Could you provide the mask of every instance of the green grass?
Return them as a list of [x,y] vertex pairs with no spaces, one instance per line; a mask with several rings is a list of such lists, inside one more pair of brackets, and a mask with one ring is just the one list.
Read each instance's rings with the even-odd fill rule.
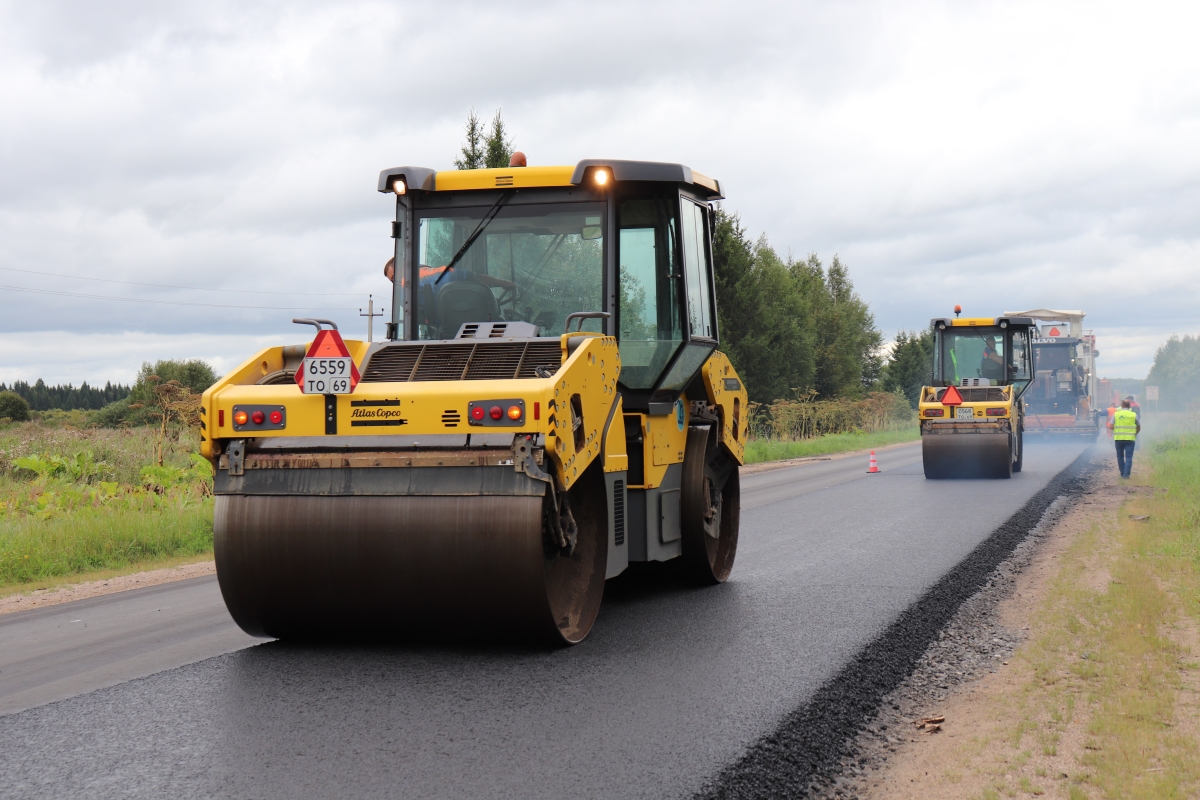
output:
[[[1185,798],[1200,794],[1200,743],[1194,733],[1198,689],[1196,632],[1200,630],[1200,419],[1176,419],[1168,432],[1164,414],[1144,442],[1132,484],[1153,486],[1156,491],[1136,494],[1087,530],[1082,531],[1056,562],[1058,571],[1040,608],[1030,621],[1030,640],[1016,653],[1021,679],[990,698],[986,716],[1001,723],[979,743],[976,772],[1011,797],[1030,794],[1037,768],[1057,776],[1057,787],[1035,782],[1073,798]],[[1062,752],[1071,763],[1054,760]],[[1030,748],[1041,755],[1024,756]]]
[[[194,440],[186,435],[167,443],[164,468],[154,467],[154,432],[150,429],[80,429],[66,422],[52,425],[43,420],[0,427],[0,594],[62,582],[72,576],[129,573],[212,553],[212,503],[209,485],[193,467]],[[61,469],[35,474],[38,467],[20,468],[18,460],[27,466],[36,461],[44,464],[64,459],[79,469]]]
[[[79,428],[71,425],[34,421],[0,426],[0,476],[29,477],[17,473],[13,461],[20,457],[51,454],[69,456],[90,450],[95,461],[103,463],[103,469],[98,479],[133,485],[140,484],[140,469],[154,461],[154,430],[149,427],[122,429],[100,428]],[[196,444],[191,437],[185,436],[177,441],[171,441],[166,449],[164,462],[174,466],[187,466],[190,453],[196,452]],[[43,412],[43,418],[71,412]]]
[[28,517],[18,519],[0,518],[0,589],[101,570],[146,569],[170,560],[209,554],[212,550],[212,501],[207,499],[192,502],[164,501],[156,507],[96,508],[73,511],[52,519]]
[[790,441],[751,439],[746,443],[745,460],[748,464],[880,448],[884,446],[920,440],[920,430],[914,425],[900,430],[889,430],[872,433],[852,433],[830,434],[806,440]]

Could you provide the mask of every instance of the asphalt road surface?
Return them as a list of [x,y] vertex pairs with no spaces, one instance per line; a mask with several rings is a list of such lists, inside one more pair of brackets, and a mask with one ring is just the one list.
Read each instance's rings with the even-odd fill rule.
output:
[[601,615],[589,639],[575,648],[551,651],[434,646],[321,646],[268,642],[255,646],[228,621],[214,579],[201,579],[0,617],[0,714],[0,748],[0,797],[433,797],[462,798],[689,797],[807,699],[930,587],[1085,449],[1083,443],[1029,446],[1024,472],[1007,481],[925,481],[917,445],[880,452],[881,475],[866,475],[863,458],[822,461],[744,476],[741,543],[732,578],[724,586],[695,590],[678,580],[672,565],[650,565],[609,582]]

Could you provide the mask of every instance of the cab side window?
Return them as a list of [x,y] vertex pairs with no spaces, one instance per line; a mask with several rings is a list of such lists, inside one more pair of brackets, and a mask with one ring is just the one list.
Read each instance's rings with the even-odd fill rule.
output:
[[689,331],[692,337],[716,338],[716,330],[711,292],[712,284],[710,254],[707,238],[706,208],[687,198],[681,198],[681,236],[683,248],[684,268],[686,287]]
[[1012,333],[1012,350],[1009,362],[1010,380],[1030,380],[1032,376],[1030,361],[1030,348],[1028,340],[1029,333],[1024,331]]

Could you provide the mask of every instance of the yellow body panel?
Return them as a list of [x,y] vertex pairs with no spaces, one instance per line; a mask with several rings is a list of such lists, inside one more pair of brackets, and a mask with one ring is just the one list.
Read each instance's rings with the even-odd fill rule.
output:
[[[594,333],[576,333],[563,336],[564,348],[569,338],[585,338],[552,379],[548,379],[551,394],[546,401],[552,413],[547,421],[546,454],[556,462],[564,488],[569,488],[600,453],[602,434],[613,404],[617,399],[616,384],[620,369],[620,358],[615,338]],[[518,389],[530,380],[511,380],[498,382]],[[455,386],[479,382],[450,382],[442,385]]]
[[[600,452],[601,435],[616,396],[616,382],[621,364],[615,338],[586,333],[563,337],[564,348],[568,338],[585,338],[552,378],[541,379],[359,383],[353,394],[337,396],[337,436],[404,436],[455,433],[499,434],[546,433],[546,454],[555,461],[567,489]],[[258,380],[283,364],[282,347],[266,349],[233,371],[204,393],[202,401],[203,422],[201,454],[215,461],[213,439],[277,437],[311,437],[318,439],[325,436],[324,397],[303,394],[294,383],[279,385],[255,385]],[[522,426],[470,426],[467,421],[468,402],[492,399],[524,398],[527,410]],[[282,404],[286,410],[286,429],[267,431],[235,431],[233,425],[234,404]],[[352,420],[372,410],[350,405],[355,400],[398,400],[403,425],[389,428],[351,426]],[[346,345],[360,368],[368,347],[366,342],[346,341]],[[583,412],[580,425],[575,429],[571,397],[578,396],[577,408]],[[460,422],[449,428],[442,417],[448,411],[458,411]],[[540,419],[534,419],[533,403],[540,403]],[[613,458],[624,456],[623,440],[618,453],[614,444]],[[618,419],[612,424],[623,432]]]
[[510,187],[523,188],[570,186],[575,167],[570,166],[535,166],[516,168],[440,171],[435,174],[434,186],[436,191],[455,191],[506,188]]
[[684,413],[684,431],[678,431],[677,406],[670,415],[652,416],[642,413],[628,416],[638,418],[643,441],[643,484],[631,484],[629,488],[657,488],[662,484],[669,466],[676,463],[681,463],[683,459],[689,408],[686,398],[682,398]]
[[683,462],[690,408],[685,395],[675,402],[671,414],[665,415],[646,416],[646,423],[650,436],[645,440],[650,446],[652,466],[664,468],[671,464]]
[[995,326],[997,324],[995,319],[991,318],[957,318],[950,321],[951,325],[957,327]]
[[628,470],[629,461],[625,433],[623,409],[623,399],[618,396],[616,407],[612,413],[611,421],[605,440],[603,452],[604,460],[603,468],[605,472],[619,472]]
[[[747,415],[748,396],[744,386],[726,355],[716,350],[701,369],[709,402],[718,407],[720,422],[720,440],[727,448],[739,464],[744,463],[744,453],[748,422]],[[738,388],[725,388],[734,381]]]
[[[1012,397],[1013,392],[1011,386],[991,387],[1004,389],[1004,399],[987,401],[971,402],[963,402],[960,407],[973,409],[973,417],[975,421],[985,422],[1011,418],[1013,414]],[[940,417],[926,417],[926,409],[941,409],[943,413],[940,419],[946,420],[953,419],[956,412],[949,410],[955,407],[944,405],[934,399],[941,387],[922,387],[919,415],[921,421],[936,420]],[[1004,408],[1005,412],[1003,416],[986,416],[986,408]],[[961,388],[959,392],[965,392],[970,390]]]
[[[581,340],[553,378],[493,380],[359,383],[353,394],[337,396],[337,436],[405,436],[453,433],[458,434],[545,433],[545,455],[554,461],[565,488],[569,488],[603,450],[605,472],[628,470],[624,413],[616,385],[620,369],[620,355],[615,338],[587,332],[562,336],[564,353],[570,339]],[[220,452],[213,447],[214,440],[269,437],[311,437],[317,442],[325,436],[324,397],[303,394],[295,384],[260,385],[256,382],[284,367],[283,347],[263,349],[203,394],[201,454],[215,462]],[[660,487],[668,466],[683,462],[691,413],[689,398],[683,395],[670,414],[660,416],[636,415],[642,428],[645,488]],[[722,423],[721,437],[740,464],[743,459],[746,427],[745,388],[725,389],[724,379],[737,377],[726,356],[715,352],[703,368],[709,402],[717,406]],[[522,426],[470,426],[466,420],[469,401],[522,398],[527,409]],[[286,426],[283,430],[236,431],[233,426],[234,405],[268,404],[285,406]],[[350,405],[361,400],[400,400],[400,406],[388,406],[386,412],[398,414],[405,424],[396,427],[352,426],[354,420],[378,413],[378,409]],[[360,368],[369,344],[352,340],[345,343]],[[448,425],[443,416],[448,412],[458,412],[458,425]],[[535,419],[534,404],[538,404],[540,419]]]

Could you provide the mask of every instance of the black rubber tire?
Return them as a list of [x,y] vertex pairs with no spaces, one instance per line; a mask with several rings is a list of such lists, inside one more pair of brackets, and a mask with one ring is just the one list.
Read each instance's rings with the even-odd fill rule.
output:
[[714,428],[697,426],[689,429],[686,446],[681,489],[681,517],[682,555],[691,573],[700,583],[709,585],[722,583],[729,578],[735,558],[740,524],[740,483],[737,463],[719,442]]
[[1024,432],[1023,425],[1019,425],[1016,436],[1017,456],[1012,468],[1012,473],[1020,473],[1023,468],[1024,447],[1023,436]]

